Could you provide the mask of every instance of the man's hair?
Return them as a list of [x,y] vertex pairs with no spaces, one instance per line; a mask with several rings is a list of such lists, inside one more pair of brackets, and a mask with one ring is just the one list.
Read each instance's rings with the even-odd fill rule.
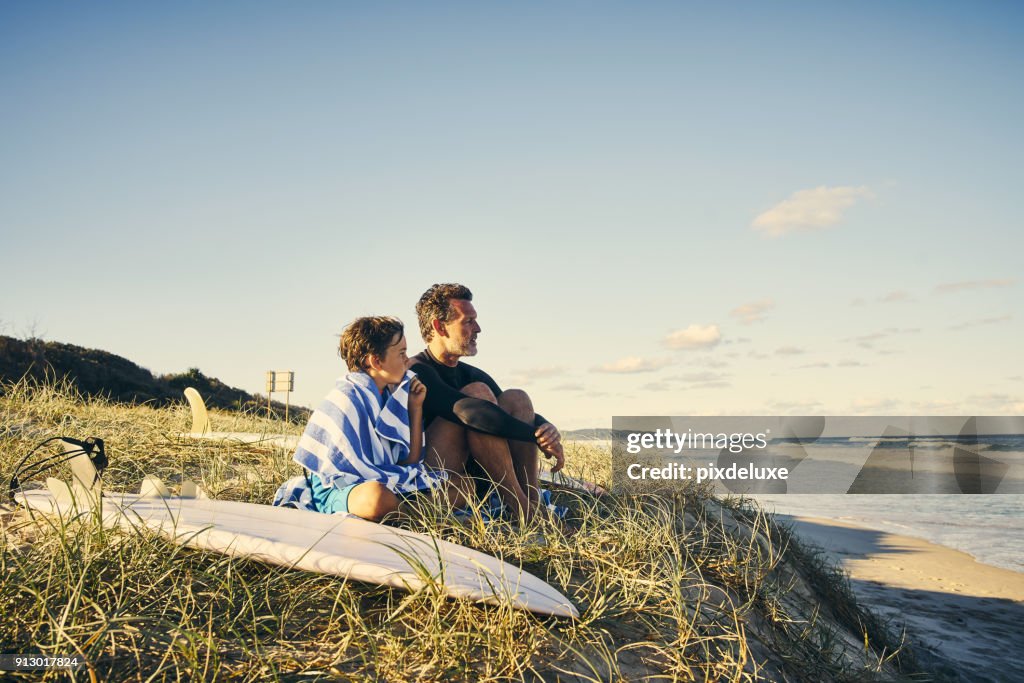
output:
[[342,332],[339,347],[339,354],[345,361],[350,371],[366,370],[369,354],[383,358],[396,335],[401,335],[404,331],[404,324],[395,317],[374,316],[359,318],[351,322]]
[[436,319],[443,323],[448,322],[452,314],[451,299],[472,301],[472,292],[464,285],[453,283],[444,283],[442,284],[435,284],[422,295],[416,305],[416,309],[421,335],[425,342],[429,343],[433,336],[432,320]]

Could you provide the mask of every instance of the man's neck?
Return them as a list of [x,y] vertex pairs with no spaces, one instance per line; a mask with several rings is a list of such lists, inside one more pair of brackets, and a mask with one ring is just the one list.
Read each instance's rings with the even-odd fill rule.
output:
[[449,367],[454,367],[458,364],[460,356],[452,354],[446,352],[442,344],[438,343],[436,336],[427,346],[427,352],[438,362]]

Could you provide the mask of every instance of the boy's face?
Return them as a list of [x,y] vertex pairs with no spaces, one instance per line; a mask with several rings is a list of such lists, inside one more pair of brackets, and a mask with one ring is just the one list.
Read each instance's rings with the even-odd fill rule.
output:
[[391,341],[383,358],[377,358],[379,364],[375,369],[377,376],[388,384],[398,384],[405,375],[407,360],[407,343],[403,334],[398,333]]

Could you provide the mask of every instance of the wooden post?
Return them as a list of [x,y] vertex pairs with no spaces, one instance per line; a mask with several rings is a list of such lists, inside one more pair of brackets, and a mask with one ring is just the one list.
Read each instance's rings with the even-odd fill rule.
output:
[[290,398],[290,393],[293,389],[294,381],[294,371],[273,371],[271,370],[266,372],[266,385],[268,396],[268,418],[272,417],[272,407],[271,394],[276,391],[282,391],[286,393],[285,404],[285,421],[287,422],[289,418]]
[[275,377],[273,371],[266,371],[266,389],[268,397],[268,404],[267,408],[268,414],[268,419],[272,419],[272,412],[271,395],[275,387]]

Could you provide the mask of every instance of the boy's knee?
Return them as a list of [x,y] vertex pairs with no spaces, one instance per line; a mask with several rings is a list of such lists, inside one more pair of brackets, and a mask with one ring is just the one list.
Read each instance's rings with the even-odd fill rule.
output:
[[351,513],[368,520],[379,521],[389,514],[398,510],[399,502],[398,497],[383,484],[379,482],[365,482],[355,487],[349,494],[348,509]]
[[502,407],[505,411],[520,419],[528,421],[532,420],[534,415],[534,411],[531,399],[525,391],[518,389],[510,389],[502,392],[498,399],[498,405]]
[[473,382],[461,388],[462,393],[472,397],[488,401],[494,403],[498,402],[493,392],[488,385],[482,382]]

